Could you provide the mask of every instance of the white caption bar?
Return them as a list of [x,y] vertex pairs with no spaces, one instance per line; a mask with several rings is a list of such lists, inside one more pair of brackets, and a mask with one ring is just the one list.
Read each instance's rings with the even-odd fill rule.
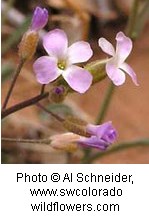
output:
[[20,222],[33,221],[40,222],[42,221],[47,222],[53,219],[56,221],[77,221],[90,221],[94,219],[99,220],[119,222],[120,221],[145,221],[148,217],[149,184],[149,165],[1,165],[1,175],[0,179],[1,189],[1,218],[8,218],[4,221]]

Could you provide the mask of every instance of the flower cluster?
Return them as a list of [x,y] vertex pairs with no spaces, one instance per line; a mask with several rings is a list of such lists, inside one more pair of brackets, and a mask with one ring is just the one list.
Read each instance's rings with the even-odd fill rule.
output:
[[[92,56],[93,52],[88,42],[83,41],[79,41],[75,43],[68,47],[68,40],[66,35],[64,31],[59,29],[55,29],[47,33],[43,38],[43,46],[49,56],[43,56],[37,59],[34,64],[33,67],[38,82],[42,84],[47,84],[54,81],[59,77],[62,76],[71,88],[79,93],[83,93],[87,91],[91,85],[93,77],[88,71],[74,64],[88,61]],[[112,56],[111,58],[107,59],[106,67],[106,71],[108,76],[116,86],[122,85],[125,81],[125,73],[128,73],[132,79],[135,85],[138,85],[136,75],[132,68],[128,64],[124,62],[129,55],[132,49],[132,43],[131,39],[125,36],[123,32],[119,32],[116,36],[116,51],[111,43],[104,38],[100,38],[98,41],[99,45],[103,51]],[[35,21],[36,19],[33,19],[32,26],[36,28]]]
[[[80,41],[73,43],[70,47],[68,44],[68,39],[66,34],[63,30],[59,29],[54,29],[46,34],[43,38],[43,46],[48,55],[43,56],[39,58],[34,62],[33,67],[36,77],[37,81],[41,84],[48,84],[58,79],[64,79],[70,88],[80,93],[85,93],[89,89],[92,84],[93,80],[93,76],[88,70],[75,64],[86,62],[92,57],[93,53],[89,43],[84,41]],[[131,52],[132,50],[132,42],[130,38],[126,36],[123,32],[119,32],[116,36],[116,51],[110,42],[104,38],[99,38],[98,43],[99,47],[106,53],[111,56],[111,57],[106,60],[105,69],[108,76],[114,84],[118,86],[123,84],[125,81],[125,73],[128,73],[135,85],[138,85],[136,74],[133,70],[125,61]],[[65,140],[63,142],[63,136],[58,137],[58,142],[56,136],[54,140],[53,146],[61,146],[61,144],[70,146],[75,143],[84,147],[91,147],[99,149],[104,150],[115,141],[117,137],[117,133],[110,121],[103,124],[95,126],[96,125],[88,124],[85,127],[85,136],[80,133],[81,125],[78,129],[79,133],[76,134],[72,133],[64,136]],[[45,26],[47,22],[48,17],[47,10],[37,7],[35,11],[33,16],[31,25],[30,30],[36,32]],[[59,85],[53,88],[51,99],[54,98],[55,101],[59,101],[63,100],[64,89],[63,85]],[[71,141],[66,141],[71,136]]]

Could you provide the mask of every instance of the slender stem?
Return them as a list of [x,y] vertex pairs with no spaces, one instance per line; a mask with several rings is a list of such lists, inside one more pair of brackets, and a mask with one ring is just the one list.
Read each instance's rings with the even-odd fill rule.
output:
[[145,138],[147,139],[142,139],[134,141],[127,142],[121,143],[111,146],[111,148],[105,152],[99,153],[98,153],[87,159],[83,159],[82,162],[85,163],[91,163],[98,158],[100,158],[104,156],[106,156],[110,154],[114,153],[118,151],[120,151],[131,148],[141,146],[148,147],[149,149],[149,138]]
[[45,87],[47,85],[44,84],[41,86],[41,90],[40,94],[43,94],[44,93]]
[[43,99],[47,98],[49,95],[49,93],[47,92],[43,94],[41,94],[30,99],[17,104],[9,108],[4,110],[5,111],[2,111],[1,119],[2,117],[2,119],[11,114],[22,109],[35,104],[39,101],[41,101]]
[[98,115],[96,120],[96,124],[100,124],[103,120],[106,114],[110,104],[111,98],[112,98],[115,87],[113,83],[111,82],[108,88],[104,98],[103,101],[102,105],[101,105],[99,114]]
[[131,38],[135,37],[133,35],[133,33],[135,28],[136,22],[138,11],[140,0],[134,0],[131,12],[129,18],[128,23],[126,29],[126,34]]
[[4,103],[2,107],[2,111],[3,110],[5,109],[7,105],[13,89],[15,85],[17,79],[23,66],[25,62],[25,60],[21,59],[20,59],[19,63],[14,74],[11,84],[5,99]]
[[59,121],[62,122],[64,121],[64,119],[51,111],[46,108],[39,103],[35,104],[44,111],[52,116]]
[[51,143],[51,140],[49,138],[45,139],[26,139],[16,138],[18,139],[14,138],[2,138],[3,143],[4,142],[8,142],[23,143],[27,143],[42,144],[47,144],[47,145]]
[[140,13],[138,13],[137,20],[135,26],[135,31],[134,35],[135,33],[135,38],[137,38],[140,34],[142,31],[145,25],[145,23],[147,20],[149,16],[149,0],[146,0],[144,3],[144,4],[141,10],[140,9]]

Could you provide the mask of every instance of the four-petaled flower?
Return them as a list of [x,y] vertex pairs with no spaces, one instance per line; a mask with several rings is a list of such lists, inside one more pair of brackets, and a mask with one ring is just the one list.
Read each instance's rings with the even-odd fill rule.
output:
[[31,23],[31,25],[30,29],[33,31],[38,31],[44,27],[47,23],[48,21],[48,13],[47,9],[43,8],[43,9],[39,7],[36,7],[34,11]]
[[83,93],[88,90],[88,89],[91,85],[92,81],[92,75],[86,70],[78,66],[72,64],[85,62],[89,60],[93,53],[91,48],[90,47],[89,43],[88,43],[84,41],[79,41],[75,43],[73,43],[69,48],[68,45],[68,40],[66,35],[64,31],[59,29],[55,29],[47,33],[43,38],[43,46],[46,51],[49,55],[50,56],[43,56],[37,59],[34,64],[33,67],[38,82],[42,84],[47,84],[53,81],[59,77],[61,74],[65,80],[72,89],[80,93]]
[[125,36],[123,32],[119,32],[116,36],[116,51],[114,48],[112,44],[104,38],[100,38],[98,41],[99,46],[103,51],[113,57],[111,58],[110,58],[106,64],[106,70],[107,74],[114,84],[118,86],[123,84],[125,81],[125,72],[129,74],[132,79],[135,85],[138,85],[136,75],[132,68],[126,63],[124,62],[129,55],[132,49],[132,42],[130,38]]
[[91,136],[87,138],[88,137],[80,137],[78,143],[86,147],[88,146],[99,149],[104,150],[116,140],[117,134],[117,133],[113,126],[111,122],[107,122],[101,125],[97,125],[97,126],[90,124],[87,125],[86,130]]

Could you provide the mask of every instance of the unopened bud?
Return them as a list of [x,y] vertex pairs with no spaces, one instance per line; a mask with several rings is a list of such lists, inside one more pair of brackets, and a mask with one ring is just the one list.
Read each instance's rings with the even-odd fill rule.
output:
[[76,151],[78,147],[78,143],[77,143],[80,138],[81,137],[72,133],[65,133],[63,134],[57,135],[50,137],[51,141],[51,144],[50,144],[54,149],[63,150],[69,152],[74,152]]
[[56,86],[52,88],[49,93],[49,99],[53,101],[51,102],[59,103],[63,101],[64,101],[65,98],[67,94],[67,92],[64,86]]
[[37,46],[39,38],[38,32],[32,31],[28,30],[30,31],[28,31],[24,34],[22,39],[19,45],[19,55],[21,59],[26,60],[31,59],[36,51]]

